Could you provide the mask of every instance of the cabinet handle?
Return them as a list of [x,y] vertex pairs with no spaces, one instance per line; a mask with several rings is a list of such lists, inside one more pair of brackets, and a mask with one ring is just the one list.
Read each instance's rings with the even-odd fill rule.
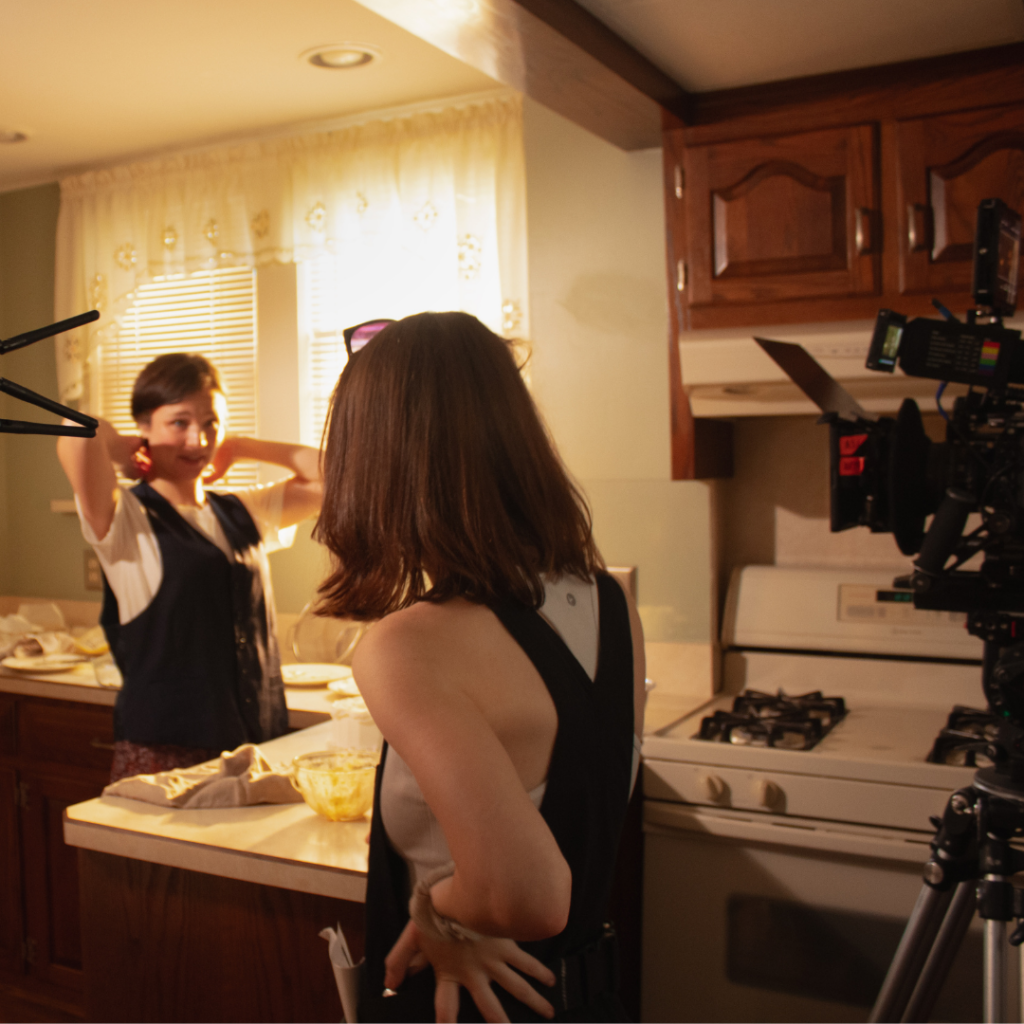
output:
[[931,209],[925,204],[907,204],[907,244],[910,252],[918,252],[925,251],[931,247]]
[[866,208],[857,208],[855,212],[855,246],[857,255],[864,255],[870,253],[874,250],[873,229],[873,211]]
[[96,749],[115,751],[115,744],[102,741],[97,738],[91,738],[89,745]]
[[685,262],[680,258],[677,262],[677,270],[676,287],[679,292],[684,292],[687,284],[687,270]]
[[674,188],[676,199],[682,199],[684,191],[685,183],[684,173],[681,167],[677,164],[674,168]]

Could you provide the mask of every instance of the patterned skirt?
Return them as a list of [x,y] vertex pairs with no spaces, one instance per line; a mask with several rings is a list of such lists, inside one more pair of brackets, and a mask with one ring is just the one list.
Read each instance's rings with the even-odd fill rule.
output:
[[188,768],[220,756],[221,751],[166,744],[143,745],[124,740],[120,740],[115,742],[110,782],[114,782],[120,779],[140,774],[152,774],[173,769]]

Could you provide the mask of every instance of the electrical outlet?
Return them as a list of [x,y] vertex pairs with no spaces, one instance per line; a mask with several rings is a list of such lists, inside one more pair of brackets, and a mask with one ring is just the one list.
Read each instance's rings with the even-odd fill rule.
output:
[[101,568],[98,558],[92,549],[87,549],[84,553],[84,586],[86,590],[99,591],[103,590],[103,580]]

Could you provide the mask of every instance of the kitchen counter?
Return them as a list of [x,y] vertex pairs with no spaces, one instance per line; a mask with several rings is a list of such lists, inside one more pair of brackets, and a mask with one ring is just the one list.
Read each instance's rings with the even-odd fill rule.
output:
[[[91,663],[85,662],[66,672],[31,675],[0,667],[0,692],[113,707],[119,689],[100,685],[97,681]],[[313,688],[286,687],[285,694],[291,729],[302,729],[323,722],[330,717],[331,696],[326,687]]]
[[[307,893],[360,902],[365,899],[368,821],[331,822],[317,815],[304,803],[216,809],[176,810],[118,797],[102,797],[66,808],[63,835],[68,845],[137,860]],[[299,753],[330,747],[331,723],[326,722],[259,745],[270,764],[287,763]]]
[[[78,852],[86,1020],[210,1021],[263,1020],[338,1021],[341,1011],[325,942],[318,935],[323,928],[340,923],[356,959],[362,955],[369,821],[331,822],[316,815],[305,803],[192,810],[171,809],[124,798],[101,797],[67,807],[64,816],[64,840]],[[271,764],[289,762],[296,754],[329,746],[332,722],[325,722],[259,745]]]

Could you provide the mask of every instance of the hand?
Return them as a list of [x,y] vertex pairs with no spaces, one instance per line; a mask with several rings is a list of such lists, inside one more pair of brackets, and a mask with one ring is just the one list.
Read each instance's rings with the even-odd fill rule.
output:
[[238,458],[237,437],[226,437],[218,446],[202,480],[204,485],[211,484],[223,477]]
[[436,939],[423,934],[411,919],[386,959],[385,986],[396,990],[408,973],[417,971],[429,963],[436,973],[435,1012],[437,1022],[456,1022],[458,1013],[460,987],[466,988],[486,1021],[507,1024],[508,1019],[490,984],[494,980],[513,996],[541,1015],[550,1018],[554,1015],[553,1007],[523,978],[511,968],[515,968],[551,987],[556,983],[555,975],[539,961],[524,951],[511,939],[483,936],[477,940],[459,941]]
[[99,430],[111,461],[126,478],[133,479],[140,479],[143,475],[133,458],[135,454],[144,443],[143,437],[136,435],[119,434],[112,425],[105,421],[101,420]]

